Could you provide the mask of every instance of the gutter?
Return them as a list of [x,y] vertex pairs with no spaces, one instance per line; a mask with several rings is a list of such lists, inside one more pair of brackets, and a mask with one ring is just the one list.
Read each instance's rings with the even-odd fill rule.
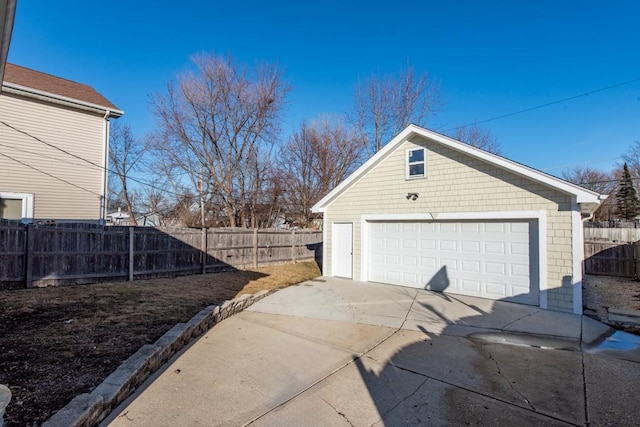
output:
[[91,103],[39,90],[5,81],[2,85],[2,91],[6,93],[10,93],[18,95],[26,96],[40,100],[59,104],[87,111],[100,113],[105,112],[109,113],[109,117],[117,118],[123,115],[125,113],[120,110]]
[[103,130],[103,154],[101,186],[100,207],[100,223],[105,226],[107,211],[108,179],[109,144],[110,130],[110,117],[112,117],[112,112],[107,109],[103,118],[105,122]]
[[17,0],[0,0],[0,30],[1,28],[0,37],[0,82],[2,82],[4,78],[4,74],[8,55],[14,22],[17,4]]

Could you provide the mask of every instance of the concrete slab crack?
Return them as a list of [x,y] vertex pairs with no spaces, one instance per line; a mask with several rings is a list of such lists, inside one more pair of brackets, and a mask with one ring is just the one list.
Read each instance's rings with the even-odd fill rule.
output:
[[411,304],[408,310],[402,323],[398,329],[399,330],[401,330],[406,322],[416,300],[418,295],[418,291],[416,290]]
[[516,319],[505,325],[500,329],[502,330],[506,330],[507,328],[515,323],[532,316],[539,313],[540,310],[538,310],[534,312],[521,317]]
[[585,366],[584,353],[581,353],[582,371],[583,390],[584,402],[584,407],[585,425],[588,426],[590,425],[589,418],[588,403],[587,388],[587,384],[585,370]]
[[380,420],[376,421],[375,423],[371,424],[371,427],[377,423],[378,422],[384,420],[385,416],[395,409],[400,405],[406,401],[407,401],[417,394],[418,392],[425,384],[430,378],[423,375],[424,379],[416,388],[412,393],[402,399],[395,405],[386,411],[382,414],[381,415]]
[[514,387],[513,383],[505,376],[501,370],[498,362],[489,351],[485,348],[482,349],[488,354],[489,358],[495,365],[499,375],[508,383],[510,388],[523,399],[526,404],[529,405],[530,409],[537,413],[536,409],[528,399],[519,390]]
[[347,417],[344,413],[340,412],[338,409],[325,399],[321,396],[318,395],[319,398],[323,401],[330,407],[339,415],[344,419],[353,427],[354,425]]

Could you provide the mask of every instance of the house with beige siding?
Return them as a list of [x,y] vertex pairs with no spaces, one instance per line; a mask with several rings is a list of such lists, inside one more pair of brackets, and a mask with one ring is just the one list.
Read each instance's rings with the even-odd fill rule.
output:
[[105,218],[105,197],[107,190],[109,123],[110,119],[119,117],[124,113],[112,103],[90,86],[8,63],[6,67],[0,100],[0,218],[30,221],[34,219],[97,221]]
[[377,282],[533,305],[546,309],[582,313],[583,220],[591,215],[605,196],[421,127],[410,125],[347,179],[318,202],[311,210],[323,213],[324,229],[323,273],[327,276],[338,276],[366,282]]

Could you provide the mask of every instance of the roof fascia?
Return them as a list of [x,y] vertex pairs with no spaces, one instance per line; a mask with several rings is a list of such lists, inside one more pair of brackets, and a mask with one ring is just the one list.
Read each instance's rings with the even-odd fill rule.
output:
[[97,111],[102,113],[109,112],[110,117],[116,118],[121,116],[125,113],[120,110],[107,107],[52,93],[35,89],[5,81],[2,84],[2,90],[8,93],[12,93],[31,97],[37,99],[48,101],[52,101],[75,108],[80,108],[92,111]]

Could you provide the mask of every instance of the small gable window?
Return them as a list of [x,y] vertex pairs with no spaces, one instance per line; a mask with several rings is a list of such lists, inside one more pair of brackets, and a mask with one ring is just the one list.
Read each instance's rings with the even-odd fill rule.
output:
[[407,150],[406,175],[407,179],[417,178],[421,178],[426,177],[426,152],[425,148],[419,148]]

